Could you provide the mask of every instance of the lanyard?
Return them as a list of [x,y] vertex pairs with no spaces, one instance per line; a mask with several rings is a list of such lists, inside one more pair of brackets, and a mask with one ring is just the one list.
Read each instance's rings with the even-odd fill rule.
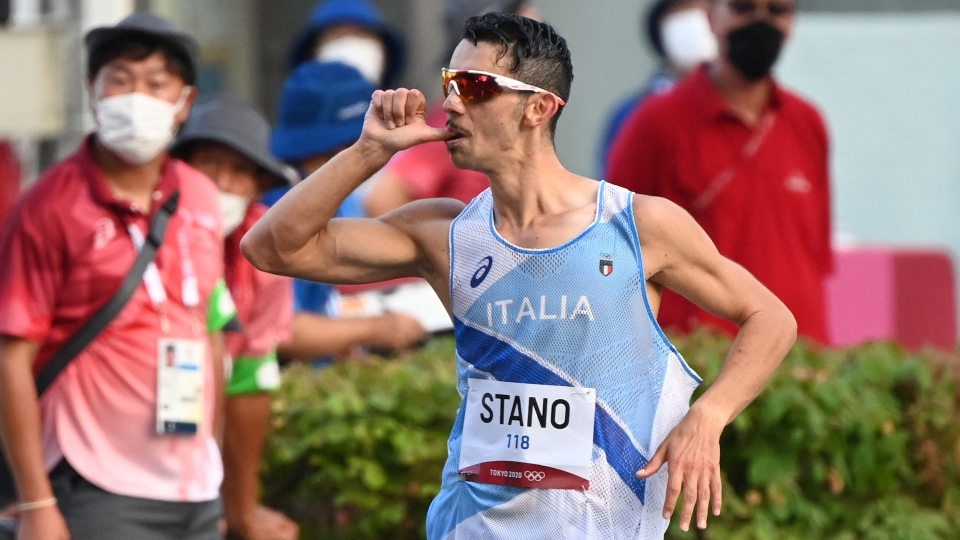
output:
[[180,228],[177,235],[178,245],[180,253],[181,271],[182,276],[181,293],[184,304],[188,307],[195,308],[199,305],[199,298],[198,283],[193,262],[188,238],[184,229]]
[[[196,308],[199,304],[199,296],[198,283],[187,237],[182,227],[178,232],[177,238],[180,257],[182,279],[181,288],[181,295],[184,305],[189,308]],[[166,314],[166,305],[168,298],[158,269],[152,260],[144,273],[143,281],[151,302],[161,318],[161,326],[164,332],[169,332],[169,321]],[[133,242],[138,252],[142,249],[145,239],[143,234],[139,228],[131,223],[127,228]]]

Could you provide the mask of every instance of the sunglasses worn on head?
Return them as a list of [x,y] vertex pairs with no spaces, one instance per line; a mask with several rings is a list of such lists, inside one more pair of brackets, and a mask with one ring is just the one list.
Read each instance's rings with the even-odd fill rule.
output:
[[[732,0],[727,3],[732,11],[739,15],[750,15],[763,10],[763,5],[754,0]],[[796,6],[795,2],[783,1],[781,2],[770,2],[766,4],[766,10],[769,15],[773,17],[782,17],[793,14],[796,10]]]
[[535,86],[530,85],[502,75],[476,70],[451,70],[443,67],[442,73],[444,97],[448,96],[452,90],[464,103],[472,103],[485,101],[502,94],[504,88],[521,91],[550,94],[558,99],[562,107],[566,102],[554,93]]

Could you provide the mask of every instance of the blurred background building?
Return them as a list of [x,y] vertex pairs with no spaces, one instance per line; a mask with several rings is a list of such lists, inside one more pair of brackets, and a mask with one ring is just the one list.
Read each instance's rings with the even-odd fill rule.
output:
[[[839,247],[859,244],[942,247],[960,254],[960,98],[960,0],[801,0],[798,27],[778,69],[779,80],[815,101],[826,115],[832,135],[836,242]],[[47,165],[71,152],[92,124],[84,90],[82,34],[95,26],[112,24],[134,10],[149,9],[168,17],[196,36],[202,45],[200,82],[202,101],[224,93],[251,99],[273,119],[279,91],[289,68],[289,45],[306,21],[315,0],[0,0],[0,140],[10,141],[20,159],[23,184],[29,184]],[[582,174],[594,175],[601,132],[614,105],[640,86],[657,64],[641,33],[641,20],[650,0],[534,0],[546,20],[568,39],[574,54],[575,78],[573,93],[557,133],[558,151],[567,168]],[[378,0],[378,4],[392,24],[407,36],[409,52],[404,84],[423,89],[432,99],[440,93],[438,69],[443,63],[442,0]]]

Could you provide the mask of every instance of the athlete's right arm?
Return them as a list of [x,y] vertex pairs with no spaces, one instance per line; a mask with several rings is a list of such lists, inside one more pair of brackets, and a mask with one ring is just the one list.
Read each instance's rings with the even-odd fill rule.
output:
[[241,244],[244,255],[260,270],[331,283],[362,283],[417,275],[424,256],[410,233],[411,227],[448,215],[450,211],[448,203],[419,203],[375,219],[333,219],[338,207],[360,184],[384,166],[396,152],[424,142],[444,140],[452,136],[447,129],[429,127],[425,121],[426,99],[418,90],[375,91],[366,116],[360,141],[336,156],[294,188],[270,209],[246,235]]
[[[41,442],[41,423],[38,398],[31,368],[40,346],[31,341],[0,336],[0,437],[7,460],[13,474],[20,502],[34,502],[48,500],[54,496],[44,463]],[[67,540],[69,536],[64,519],[57,506],[53,505],[26,511],[21,514],[17,539],[22,540]]]

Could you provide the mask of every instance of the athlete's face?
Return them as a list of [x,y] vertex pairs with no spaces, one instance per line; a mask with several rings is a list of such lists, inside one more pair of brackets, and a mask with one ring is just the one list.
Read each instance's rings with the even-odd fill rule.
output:
[[[485,101],[465,103],[453,91],[448,95],[443,106],[448,116],[448,125],[460,136],[446,142],[453,164],[461,168],[489,172],[497,159],[501,159],[506,152],[516,147],[523,117],[527,94],[506,89],[502,94]],[[501,48],[492,44],[481,42],[475,45],[465,40],[458,45],[452,56],[449,67],[454,70],[479,70],[513,77],[508,68],[510,59],[506,57],[498,59]]]

